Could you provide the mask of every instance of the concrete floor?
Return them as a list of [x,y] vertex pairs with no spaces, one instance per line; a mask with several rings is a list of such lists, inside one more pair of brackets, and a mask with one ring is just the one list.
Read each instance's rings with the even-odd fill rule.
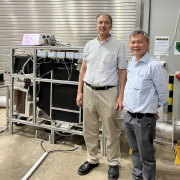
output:
[[[36,127],[26,126],[19,127],[14,126],[14,134],[11,136],[7,130],[3,135],[0,136],[0,180],[21,180],[24,176],[44,153],[39,142],[34,139]],[[50,153],[47,157],[35,172],[30,178],[30,180],[95,180],[93,179],[103,180],[107,179],[108,163],[107,165],[106,157],[103,157],[100,153],[100,165],[92,171],[87,175],[83,176],[79,176],[77,173],[79,166],[86,161],[86,149],[82,150],[83,149],[70,152],[66,153],[58,152]],[[156,180],[180,180],[180,165],[174,164],[175,157],[172,147],[156,144],[155,143],[156,151],[157,169]],[[124,180],[131,180],[132,162],[131,157],[128,153],[129,151],[129,147],[123,131],[120,138],[121,146],[121,164],[119,169],[120,175],[119,179]],[[43,146],[46,151],[57,150],[66,150],[74,148],[71,142],[71,137],[67,140],[60,139],[56,144],[49,144],[49,142],[43,142]],[[0,126],[5,125],[5,109],[1,107],[0,112]]]

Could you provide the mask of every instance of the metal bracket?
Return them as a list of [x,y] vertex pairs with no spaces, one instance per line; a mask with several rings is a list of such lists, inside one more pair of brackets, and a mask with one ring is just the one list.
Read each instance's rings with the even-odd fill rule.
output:
[[49,140],[45,140],[43,139],[37,138],[38,134],[38,130],[36,130],[35,135],[35,140],[40,141],[49,141],[50,143],[50,134],[49,136]]

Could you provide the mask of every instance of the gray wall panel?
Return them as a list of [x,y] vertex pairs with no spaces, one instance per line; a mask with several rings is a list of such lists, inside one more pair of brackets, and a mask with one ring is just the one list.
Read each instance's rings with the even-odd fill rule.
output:
[[[10,46],[13,45],[21,44],[23,34],[28,33],[36,33],[54,35],[58,41],[66,43],[70,43],[72,45],[84,46],[86,42],[96,37],[97,36],[96,25],[96,17],[98,13],[104,12],[108,13],[112,16],[113,20],[113,27],[111,31],[112,36],[121,41],[125,44],[127,52],[127,57],[129,61],[132,55],[129,49],[129,34],[135,29],[136,17],[136,2],[142,0],[99,0],[93,1],[87,0],[83,1],[77,0],[30,0],[26,1],[22,0],[1,0],[0,5],[0,72],[4,72],[5,66],[5,60],[4,56],[9,53]],[[5,94],[5,90],[1,90],[0,95]]]
[[[156,57],[154,54],[155,36],[169,36],[169,43],[170,43],[173,37],[178,16],[178,14],[180,6],[180,0],[175,0],[171,1],[167,0],[151,0],[151,5],[150,26],[150,46],[149,51],[151,56]],[[180,71],[180,56],[174,55],[174,42],[173,44],[169,51],[169,55],[167,56],[163,56],[160,61],[166,61],[165,69],[167,73],[167,80],[169,74],[175,74],[176,71]],[[179,83],[176,79],[174,80],[173,109],[176,118],[180,120],[180,81]],[[174,41],[180,41],[180,18],[179,20],[179,24],[177,28],[177,32]],[[147,6],[146,5],[144,11],[147,12],[149,11],[149,7]],[[148,24],[144,22],[145,26],[145,30],[148,30]],[[149,0],[145,2],[149,4]],[[148,17],[145,19],[148,20]]]

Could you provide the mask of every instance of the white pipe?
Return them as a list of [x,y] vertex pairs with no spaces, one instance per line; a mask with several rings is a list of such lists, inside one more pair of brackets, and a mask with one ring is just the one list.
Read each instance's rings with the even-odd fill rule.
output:
[[[159,132],[171,134],[173,133],[173,125],[171,124],[166,123],[162,122],[156,122],[156,130],[161,131]],[[180,121],[175,121],[174,129],[174,133],[176,133],[180,134]]]
[[174,129],[175,133],[176,133],[180,134],[180,120],[176,121],[175,122]]
[[6,107],[6,96],[1,96],[0,99],[0,107]]
[[36,163],[29,171],[22,179],[23,180],[28,180],[30,177],[38,167],[44,160],[48,155],[48,152],[45,152],[41,157]]
[[170,124],[165,123],[161,122],[156,122],[156,130],[158,130],[164,133],[172,134],[173,130],[173,126]]

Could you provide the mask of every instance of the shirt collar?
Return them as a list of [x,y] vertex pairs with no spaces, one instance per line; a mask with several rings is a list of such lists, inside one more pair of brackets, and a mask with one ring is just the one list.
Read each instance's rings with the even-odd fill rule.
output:
[[[137,62],[142,62],[147,63],[149,57],[149,53],[147,51],[146,54]],[[133,55],[132,60],[135,64],[136,62],[136,57],[134,56]]]
[[[112,37],[110,33],[110,37],[104,41],[109,41]],[[99,41],[99,38],[98,35],[96,39]]]

